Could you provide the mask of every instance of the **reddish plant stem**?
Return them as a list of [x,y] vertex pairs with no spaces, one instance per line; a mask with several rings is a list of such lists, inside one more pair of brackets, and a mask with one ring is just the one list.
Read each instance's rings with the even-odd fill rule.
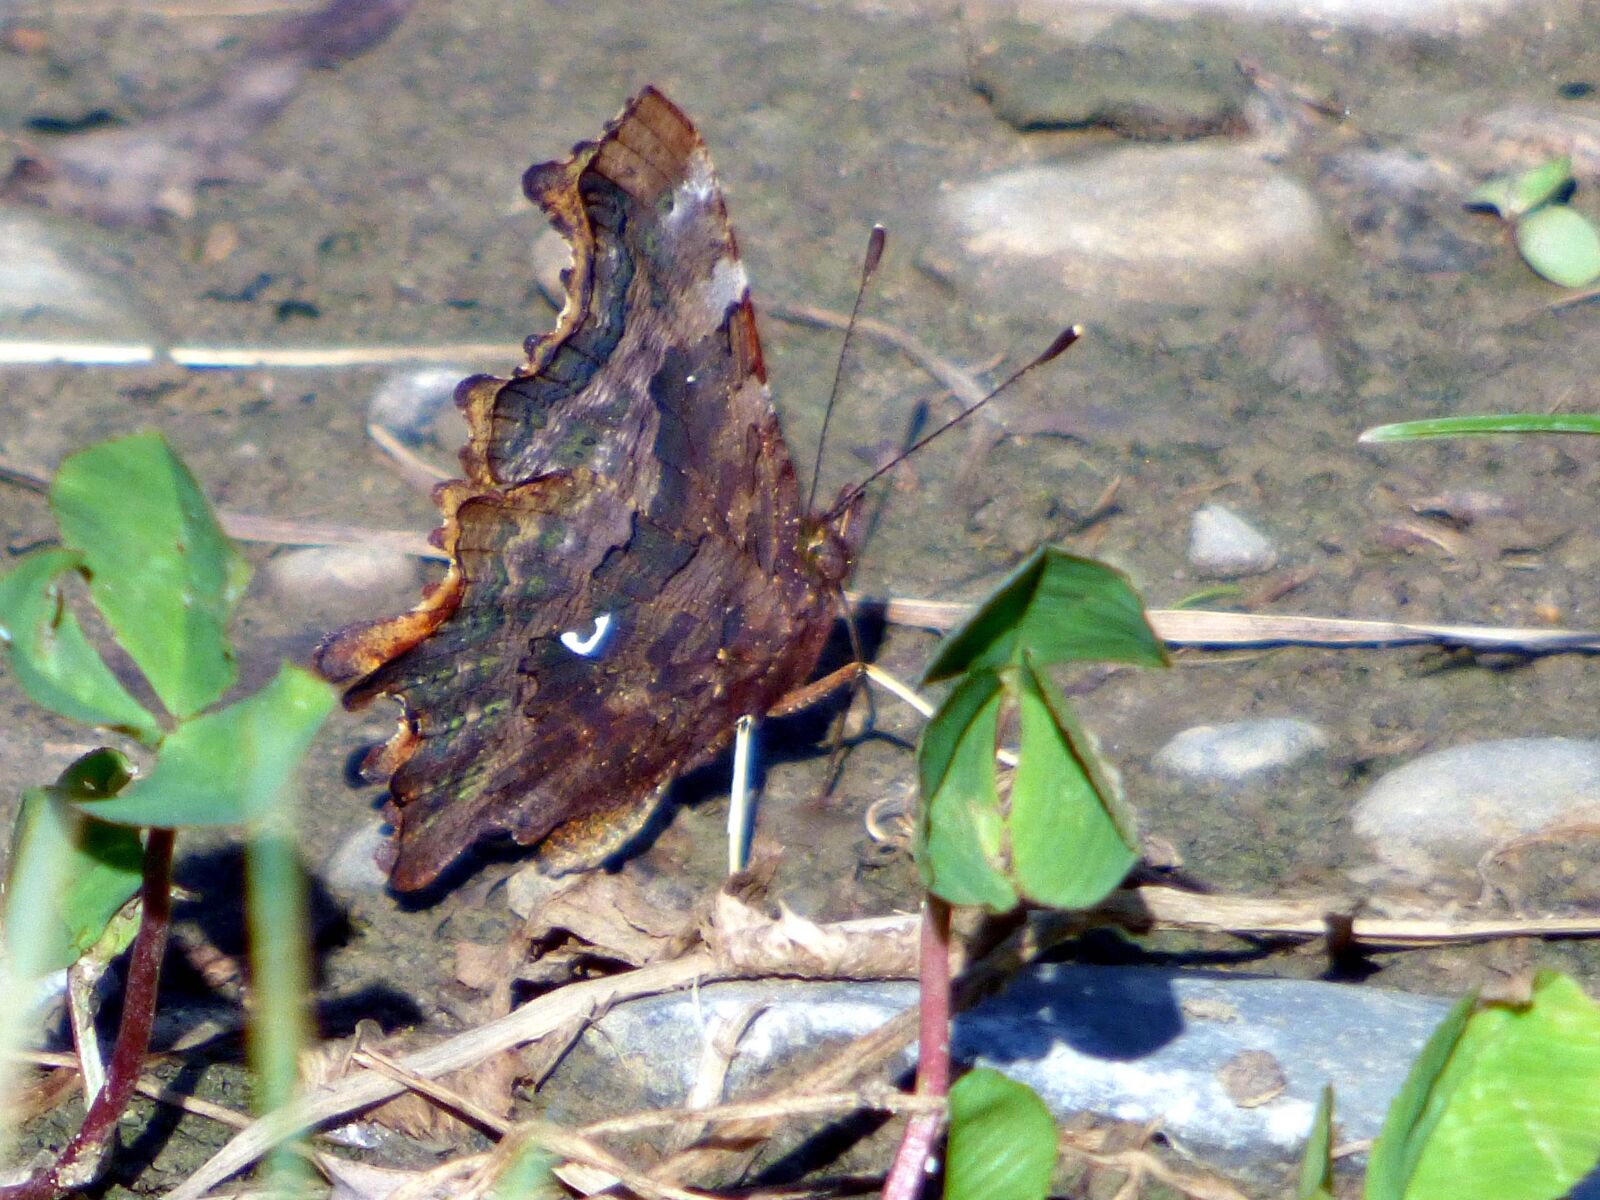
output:
[[78,1131],[50,1164],[21,1183],[0,1188],[0,1200],[51,1200],[83,1188],[97,1174],[121,1116],[131,1098],[144,1064],[154,1021],[161,964],[164,956],[171,916],[171,872],[175,835],[172,830],[152,829],[147,833],[143,862],[141,921],[131,952],[118,1035],[104,1085],[90,1107]]
[[[947,1096],[951,1076],[950,1037],[952,1014],[950,956],[951,906],[930,892],[925,898],[922,913],[919,954],[919,1053],[915,1091],[920,1095]],[[881,1193],[883,1200],[916,1200],[928,1177],[927,1166],[936,1145],[942,1122],[941,1114],[921,1114],[910,1119]]]
[[948,1094],[951,1073],[950,1044],[952,1014],[950,945],[952,910],[947,902],[930,893],[924,904],[919,947],[919,1055],[916,1090],[921,1095],[942,1096]]

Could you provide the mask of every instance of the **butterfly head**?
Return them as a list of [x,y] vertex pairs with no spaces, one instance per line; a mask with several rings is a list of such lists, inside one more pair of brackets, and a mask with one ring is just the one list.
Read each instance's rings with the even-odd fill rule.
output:
[[837,503],[825,512],[806,518],[802,526],[802,551],[820,577],[831,587],[842,587],[850,574],[864,536],[866,523],[861,514],[863,495],[856,487],[848,487],[841,492]]

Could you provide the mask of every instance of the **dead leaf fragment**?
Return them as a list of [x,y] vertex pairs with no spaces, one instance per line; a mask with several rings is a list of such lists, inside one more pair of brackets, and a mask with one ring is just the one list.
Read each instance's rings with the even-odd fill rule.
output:
[[[329,1085],[352,1073],[352,1056],[357,1049],[375,1050],[389,1057],[406,1055],[443,1038],[413,1034],[383,1035],[372,1022],[362,1021],[354,1038],[325,1043],[301,1056],[302,1075],[309,1090]],[[367,1112],[364,1119],[433,1147],[463,1146],[475,1129],[424,1097],[407,1092]],[[513,1103],[513,1087],[522,1074],[520,1056],[512,1050],[488,1056],[472,1066],[440,1077],[438,1081],[499,1119],[510,1120]]]
[[1266,1103],[1282,1094],[1287,1089],[1287,1081],[1280,1063],[1271,1053],[1263,1050],[1244,1050],[1234,1055],[1218,1072],[1219,1082],[1233,1103],[1240,1108],[1253,1108]]
[[570,883],[546,896],[529,914],[523,932],[530,942],[558,943],[563,935],[579,941],[588,952],[635,966],[676,958],[694,943],[696,919],[691,897],[663,877],[641,881],[634,874],[596,872],[572,877]]

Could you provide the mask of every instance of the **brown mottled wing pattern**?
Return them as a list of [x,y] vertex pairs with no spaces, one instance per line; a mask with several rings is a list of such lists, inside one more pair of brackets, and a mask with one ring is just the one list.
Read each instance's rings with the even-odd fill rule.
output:
[[523,185],[572,245],[566,302],[552,333],[528,340],[527,360],[512,379],[469,378],[457,392],[471,431],[461,458],[467,478],[439,487],[449,571],[412,613],[336,632],[319,649],[317,664],[329,678],[352,682],[348,703],[392,695],[402,704],[401,728],[373,764],[389,776],[399,850],[390,877],[401,891],[425,887],[473,842],[501,831],[530,846],[558,828],[595,827],[656,795],[671,779],[720,750],[740,715],[759,715],[810,675],[830,628],[850,549],[837,532],[808,519],[768,394],[747,284],[707,151],[689,121],[658,92],[646,89],[595,142],[578,146],[569,160],[530,168]]

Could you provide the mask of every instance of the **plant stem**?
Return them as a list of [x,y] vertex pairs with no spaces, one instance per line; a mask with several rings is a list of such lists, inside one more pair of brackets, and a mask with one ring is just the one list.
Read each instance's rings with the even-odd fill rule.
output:
[[[950,1035],[952,1014],[950,963],[951,906],[930,892],[925,898],[922,913],[919,955],[919,1054],[915,1092],[927,1096],[947,1096],[951,1076]],[[914,1116],[908,1124],[887,1177],[882,1194],[883,1200],[916,1200],[928,1176],[927,1166],[934,1150],[943,1118],[941,1113]]]
[[152,829],[147,834],[144,852],[140,926],[131,950],[120,1025],[106,1081],[89,1109],[80,1128],[52,1162],[21,1183],[0,1188],[0,1200],[50,1200],[83,1188],[98,1175],[118,1122],[134,1091],[143,1067],[153,1026],[161,965],[165,953],[171,913],[171,870],[175,838],[173,830]]
[[[248,1053],[259,1091],[258,1108],[267,1113],[292,1104],[297,1090],[299,1054],[308,1036],[307,1004],[310,988],[307,966],[305,889],[287,806],[281,806],[249,831],[247,846],[247,899],[254,997]],[[268,1159],[269,1196],[288,1191],[287,1183],[302,1176],[302,1165],[292,1145],[278,1147]]]

